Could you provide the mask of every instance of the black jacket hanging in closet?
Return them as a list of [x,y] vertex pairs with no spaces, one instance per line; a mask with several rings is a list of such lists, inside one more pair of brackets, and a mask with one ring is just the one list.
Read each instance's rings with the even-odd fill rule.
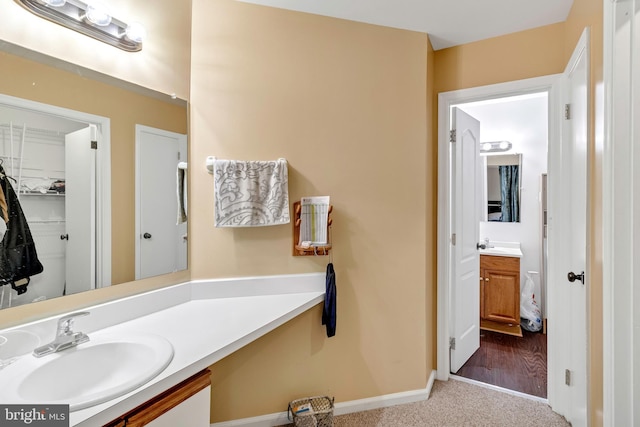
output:
[[0,166],[0,183],[6,206],[8,219],[6,223],[7,228],[0,245],[0,286],[11,284],[19,295],[25,292],[30,281],[30,277],[43,271],[43,267],[38,259],[34,242],[25,217],[17,197],[2,166]]

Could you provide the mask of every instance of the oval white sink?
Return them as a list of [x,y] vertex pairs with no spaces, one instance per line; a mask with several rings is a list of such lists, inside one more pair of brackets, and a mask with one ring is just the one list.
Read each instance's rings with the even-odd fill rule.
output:
[[82,409],[119,397],[139,387],[152,379],[165,369],[173,357],[173,345],[163,337],[147,334],[119,336],[95,333],[90,335],[90,341],[73,348],[39,358],[34,357],[30,354],[23,356],[17,361],[0,371],[0,381],[3,385],[0,391],[0,401],[4,403],[55,404],[69,404],[71,411]]

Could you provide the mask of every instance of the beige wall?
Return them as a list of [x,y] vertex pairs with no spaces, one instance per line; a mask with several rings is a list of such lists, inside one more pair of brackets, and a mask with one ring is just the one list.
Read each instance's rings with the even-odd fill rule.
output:
[[[332,204],[334,254],[338,291],[338,324],[336,338],[326,339],[318,306],[213,366],[212,421],[219,421],[284,411],[292,398],[325,393],[341,401],[424,388],[433,365],[433,342],[425,339],[434,334],[433,312],[424,305],[433,298],[435,268],[434,249],[425,240],[434,233],[434,177],[435,151],[427,146],[427,109],[426,84],[428,45],[427,35],[253,5],[230,0],[198,0],[193,2],[192,89],[192,149],[190,163],[203,165],[206,155],[240,159],[273,159],[284,156],[289,162],[289,188],[291,202],[307,195],[330,195]],[[324,271],[328,258],[291,257],[292,226],[239,229],[214,229],[212,179],[203,167],[191,169],[192,200],[198,200],[191,213],[192,277],[197,278]]]
[[590,355],[589,380],[591,415],[594,426],[602,425],[603,386],[602,379],[602,250],[602,157],[603,123],[602,75],[603,61],[602,47],[603,21],[602,2],[598,0],[575,0],[566,22],[437,51],[435,55],[436,74],[435,79],[436,93],[559,73],[563,71],[584,28],[589,25],[591,32],[591,64],[593,103],[590,113],[592,121],[590,153],[592,157],[590,192],[591,201],[590,264],[590,285],[589,300],[590,332],[589,339]]
[[426,252],[427,256],[425,262],[427,275],[426,280],[426,302],[427,324],[426,335],[427,351],[432,351],[427,356],[427,372],[431,371],[436,368],[437,358],[437,258],[437,216],[438,206],[437,202],[438,196],[438,161],[437,108],[437,97],[435,91],[435,52],[429,40],[427,55],[427,71],[426,80],[427,86],[426,99],[427,106],[426,117],[427,129],[426,190],[427,209],[426,224]]
[[560,23],[543,27],[436,51],[435,56],[435,92],[437,93],[517,80],[558,73],[563,71],[566,62],[564,52],[564,24]]

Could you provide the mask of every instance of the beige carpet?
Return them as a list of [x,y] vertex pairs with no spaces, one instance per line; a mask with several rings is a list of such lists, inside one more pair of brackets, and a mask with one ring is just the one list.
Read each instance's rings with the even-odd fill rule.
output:
[[436,381],[429,399],[425,401],[339,416],[334,417],[334,427],[387,427],[456,426],[527,427],[565,427],[570,425],[564,418],[552,412],[549,406],[543,403],[503,393],[457,380],[450,380],[446,382]]

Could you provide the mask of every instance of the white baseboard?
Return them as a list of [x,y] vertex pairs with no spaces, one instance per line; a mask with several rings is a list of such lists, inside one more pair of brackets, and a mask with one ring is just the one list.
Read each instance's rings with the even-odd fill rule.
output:
[[[436,372],[435,370],[431,372],[426,388],[415,390],[384,395],[363,399],[336,403],[334,409],[334,416],[343,415],[356,412],[382,408],[425,400],[429,397],[435,380]],[[211,424],[211,427],[272,427],[290,424],[287,412],[281,412],[260,416],[216,423]]]

